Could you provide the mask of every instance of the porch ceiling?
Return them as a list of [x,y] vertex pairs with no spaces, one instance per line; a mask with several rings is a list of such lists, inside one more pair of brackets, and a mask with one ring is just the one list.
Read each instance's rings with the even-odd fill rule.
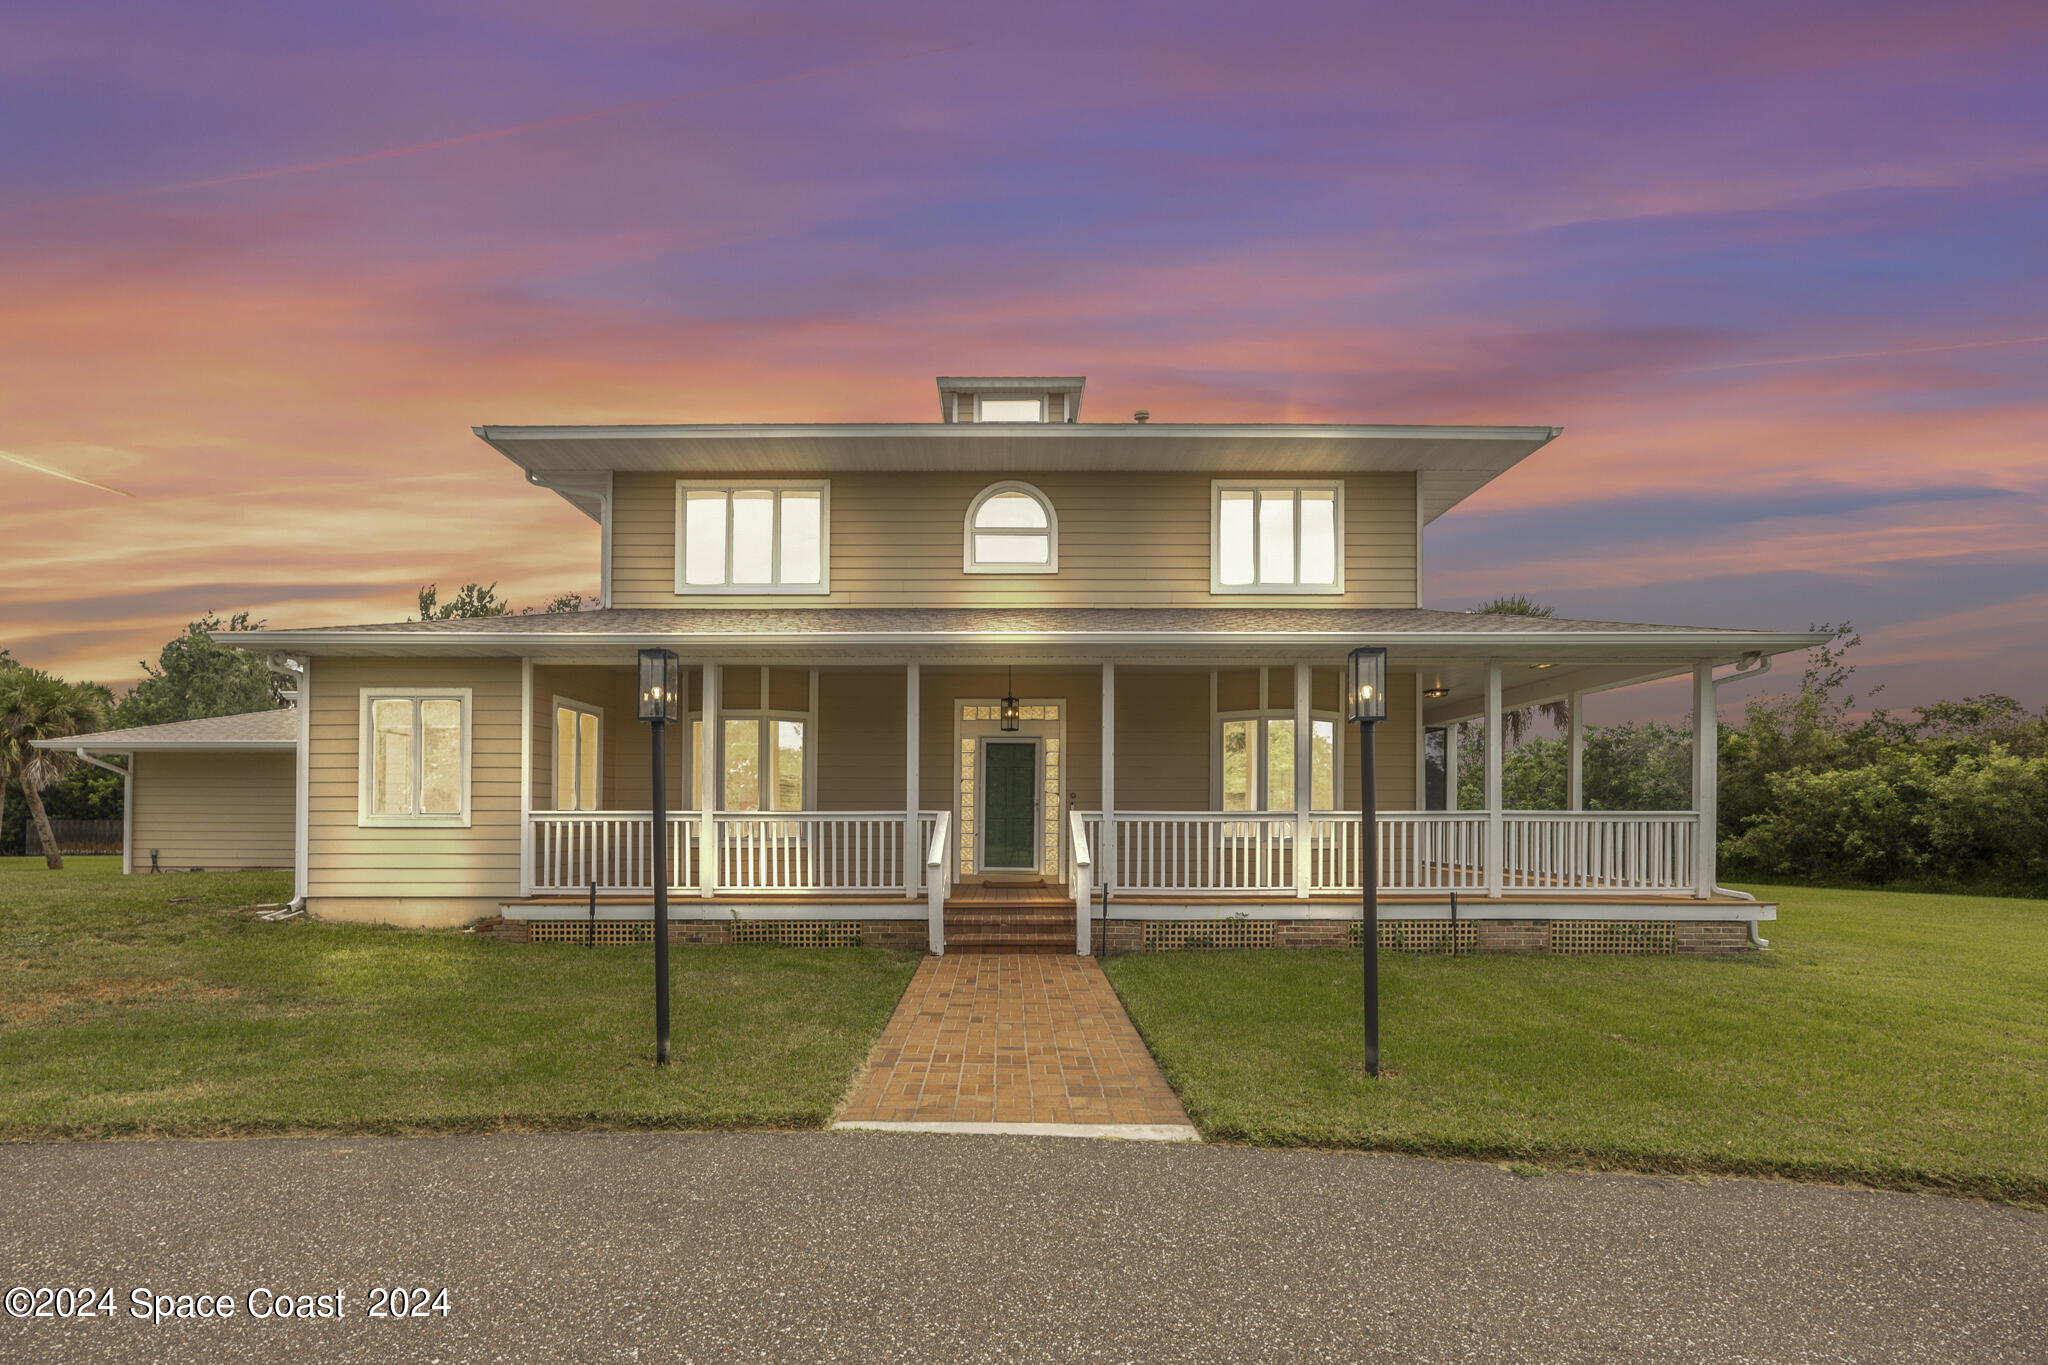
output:
[[1649,624],[1490,616],[1422,609],[1202,608],[928,609],[917,608],[643,609],[220,634],[215,638],[248,650],[337,655],[509,656],[564,663],[626,663],[640,647],[669,647],[691,662],[840,664],[969,663],[1213,665],[1299,661],[1335,664],[1361,643],[1387,646],[1395,669],[1420,671],[1454,689],[1430,718],[1477,693],[1488,659],[1552,665],[1506,681],[1510,700],[1533,690],[1547,695],[1686,671],[1701,660],[1727,665],[1745,656],[1806,649],[1826,638],[1809,632],[1759,632]]

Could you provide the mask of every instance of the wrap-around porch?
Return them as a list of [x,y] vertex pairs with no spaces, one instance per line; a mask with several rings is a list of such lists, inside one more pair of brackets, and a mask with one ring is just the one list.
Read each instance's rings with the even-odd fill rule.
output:
[[[1105,664],[1014,669],[919,663],[821,668],[699,664],[690,670],[689,715],[668,733],[667,881],[681,913],[754,907],[749,913],[855,913],[929,917],[931,947],[943,950],[943,906],[986,888],[1034,886],[1085,905],[1230,907],[1356,903],[1364,866],[1355,734],[1343,722],[1334,665],[1299,662],[1211,668]],[[1397,660],[1391,713],[1376,737],[1378,887],[1392,899],[1466,900],[1472,914],[1503,916],[1512,902],[1713,900],[1712,762],[1696,763],[1696,810],[1676,812],[1525,811],[1500,807],[1500,746],[1487,746],[1487,810],[1423,809],[1457,790],[1456,774],[1426,764],[1424,729],[1438,715],[1454,720],[1458,699],[1444,675],[1459,672],[1491,737],[1499,735],[1513,661],[1464,661],[1451,670]],[[627,666],[527,662],[522,894],[531,900],[645,902],[654,878],[648,727],[636,720]],[[1711,666],[1699,664],[1696,693],[1711,707]],[[1003,697],[1018,698],[1014,729],[1002,723]],[[1084,913],[1076,945],[1087,952]]]

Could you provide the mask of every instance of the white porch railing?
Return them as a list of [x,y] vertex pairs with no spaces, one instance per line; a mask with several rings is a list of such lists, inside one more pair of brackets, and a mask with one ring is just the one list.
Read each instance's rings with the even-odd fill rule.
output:
[[1105,865],[1099,855],[1101,822],[1099,814],[1085,814],[1082,821],[1091,840],[1097,879],[1125,892],[1205,892],[1292,891],[1295,885],[1294,835],[1296,822],[1293,814],[1189,812],[1114,812],[1115,837],[1113,864]]
[[[652,891],[653,884],[652,812],[605,812],[536,812],[532,814],[533,848],[533,891],[538,894],[585,892],[594,881],[601,892]],[[700,819],[695,812],[672,812],[668,818],[668,849],[669,885],[672,890],[694,888],[698,883],[697,834]]]
[[[1505,893],[1680,894],[1693,892],[1699,815],[1689,812],[1512,812],[1500,813],[1503,852],[1499,883]],[[1295,894],[1295,815],[1290,813],[1114,812],[1116,855],[1106,864],[1100,857],[1102,814],[1083,811],[1079,820],[1096,859],[1095,881],[1118,893],[1228,894],[1255,890]],[[1377,824],[1380,888],[1387,891],[1458,891],[1485,896],[1489,883],[1486,862],[1488,812],[1381,812]],[[1308,818],[1303,862],[1310,894],[1362,890],[1361,820],[1357,812],[1320,812]]]
[[[918,841],[905,857],[906,811],[722,813],[714,817],[713,891],[738,895],[792,893],[914,895],[921,888],[922,853],[931,842],[940,813],[919,812]],[[583,893],[595,882],[601,894],[652,891],[652,812],[634,812],[535,812],[532,816],[532,891],[536,894]],[[697,812],[675,812],[668,817],[669,887],[674,892],[700,892],[705,885],[699,852],[702,818]]]
[[909,865],[904,855],[905,812],[805,812],[717,816],[718,890],[734,892],[772,892],[905,893]]

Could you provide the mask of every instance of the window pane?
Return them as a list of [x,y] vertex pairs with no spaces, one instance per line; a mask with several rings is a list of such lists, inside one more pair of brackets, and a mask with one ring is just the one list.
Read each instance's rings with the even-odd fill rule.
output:
[[554,764],[555,770],[555,810],[576,810],[576,756],[577,738],[576,723],[577,713],[570,708],[558,707],[556,711]]
[[1295,724],[1292,719],[1267,721],[1266,810],[1291,811],[1296,808],[1294,780],[1295,768]]
[[1223,809],[1227,811],[1246,811],[1252,808],[1249,756],[1251,727],[1257,722],[1238,720],[1224,722],[1222,728],[1222,785]]
[[776,734],[776,766],[773,809],[780,811],[798,811],[803,809],[804,739],[804,722],[786,720],[774,722]]
[[1312,724],[1313,773],[1312,778],[1312,811],[1335,810],[1336,748],[1336,722],[1328,720],[1314,720]]
[[1219,579],[1224,585],[1247,585],[1253,582],[1253,494],[1242,491],[1224,491],[1220,498],[1218,539]]
[[1284,584],[1294,582],[1294,499],[1291,490],[1264,490],[1259,507],[1259,582],[1264,583]]
[[408,699],[376,699],[371,702],[373,738],[371,811],[378,815],[404,815],[412,813],[413,756],[413,703]]
[[756,811],[760,809],[760,786],[759,755],[760,721],[749,719],[729,719],[724,722],[725,808],[734,811]]
[[775,496],[770,490],[736,491],[732,496],[733,571],[731,581],[735,584],[764,584],[772,582],[773,519]]
[[582,713],[580,721],[579,766],[579,810],[596,810],[601,808],[598,787],[598,768],[600,749],[599,737],[600,721],[596,715]]
[[982,399],[980,407],[980,420],[984,422],[1039,422],[1043,420],[1043,400],[1036,398],[1026,399]]
[[1044,564],[1049,562],[1049,537],[1042,535],[1027,535],[1019,534],[997,535],[977,533],[974,538],[976,563],[985,564]]
[[978,509],[974,524],[978,529],[1027,527],[1047,528],[1048,520],[1044,509],[1035,498],[1020,492],[1005,492],[987,499]]
[[1301,558],[1300,581],[1305,584],[1333,584],[1336,578],[1336,534],[1333,493],[1326,491],[1306,491],[1301,494]]
[[422,780],[420,813],[452,815],[461,811],[461,702],[451,699],[433,699],[420,702],[422,761]]
[[822,496],[814,492],[787,492],[782,495],[780,506],[782,529],[780,581],[784,583],[815,584],[821,581],[821,542]]
[[693,585],[716,585],[724,583],[726,548],[726,494],[717,491],[693,492],[687,494],[685,506],[685,583]]

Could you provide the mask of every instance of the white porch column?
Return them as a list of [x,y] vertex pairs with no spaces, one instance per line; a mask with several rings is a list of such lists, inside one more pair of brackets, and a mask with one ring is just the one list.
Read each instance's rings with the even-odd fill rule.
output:
[[1583,715],[1584,693],[1574,692],[1568,697],[1568,773],[1567,810],[1576,812],[1584,810],[1583,771],[1584,747],[1584,722]]
[[[522,657],[521,692],[521,741],[519,870],[520,896],[527,897],[532,895],[533,873],[532,771],[534,759],[533,748],[533,660]],[[302,845],[299,865],[300,895],[304,894],[304,856],[303,841],[305,810],[303,787],[306,771],[306,714],[303,699],[300,705],[300,740],[298,763],[302,792],[300,800]],[[306,689],[302,681],[300,688],[302,695]]]
[[1462,732],[1462,722],[1453,721],[1445,727],[1446,742],[1445,773],[1446,788],[1445,799],[1447,812],[1457,812],[1460,808],[1459,783],[1459,754]]
[[1711,662],[1705,660],[1695,665],[1693,713],[1694,738],[1693,763],[1693,805],[1698,817],[1694,844],[1696,897],[1711,898],[1717,876],[1718,807],[1718,732],[1717,695]]
[[1488,819],[1486,838],[1486,881],[1488,897],[1499,898],[1503,888],[1504,834],[1502,819],[1502,771],[1504,756],[1504,742],[1502,706],[1502,671],[1498,662],[1488,662],[1485,689],[1485,744],[1484,799]]
[[701,721],[698,782],[699,828],[699,882],[702,897],[709,898],[716,893],[718,836],[716,814],[721,804],[724,770],[722,750],[722,726],[719,718],[721,671],[718,665],[706,663],[701,666]]
[[1294,840],[1295,894],[1298,899],[1307,898],[1310,890],[1310,840],[1313,775],[1311,672],[1309,664],[1297,662],[1294,668],[1294,723],[1295,727],[1294,796],[1295,825]]
[[903,838],[906,897],[914,899],[919,895],[920,876],[927,850],[921,845],[919,834],[920,783],[919,778],[920,665],[916,662],[906,664],[906,807]]
[[[1101,667],[1101,745],[1102,749],[1100,845],[1096,854],[1093,879],[1095,885],[1107,888],[1115,884],[1116,855],[1114,775],[1115,729],[1115,662],[1105,661]],[[1088,907],[1077,905],[1077,914],[1088,914]]]

